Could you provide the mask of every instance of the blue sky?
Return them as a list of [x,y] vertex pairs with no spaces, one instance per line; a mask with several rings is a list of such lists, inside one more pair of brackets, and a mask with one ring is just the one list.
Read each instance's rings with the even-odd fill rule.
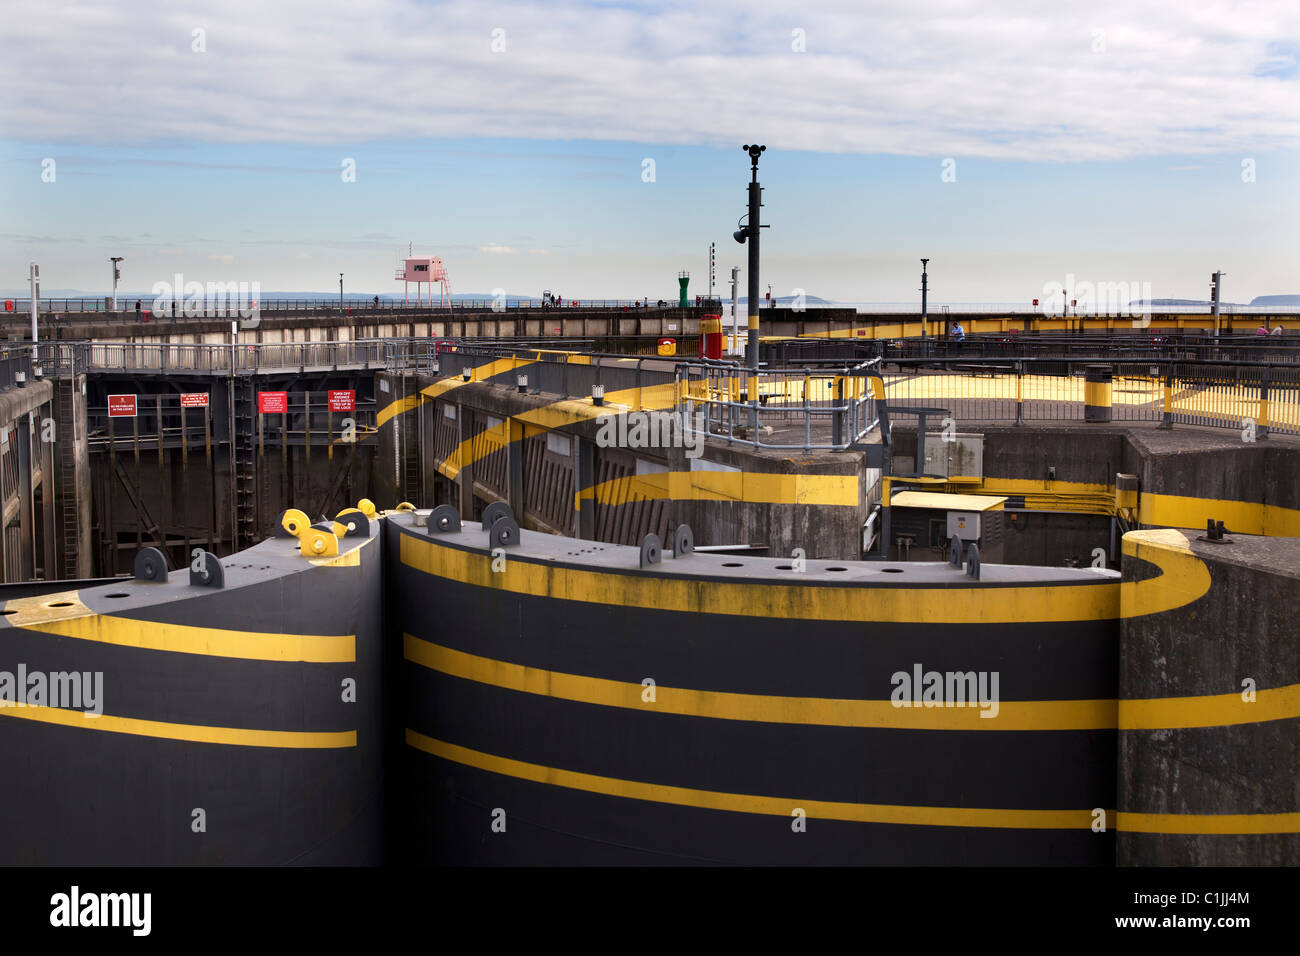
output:
[[[681,268],[703,292],[708,242],[717,241],[720,284],[745,253],[729,236],[744,209],[748,162],[740,143],[766,142],[763,283],[853,302],[914,300],[920,256],[929,256],[933,301],[1027,302],[1051,281],[1150,282],[1153,296],[1203,297],[1211,270],[1225,270],[1225,299],[1299,291],[1295,223],[1300,220],[1300,94],[1296,16],[1285,4],[1051,4],[1036,15],[1013,3],[738,5],[541,4],[433,5],[374,0],[337,8],[291,1],[269,12],[238,0],[206,10],[144,4],[47,5],[18,1],[18,33],[0,63],[0,288],[21,289],[29,258],[41,262],[45,289],[105,290],[109,255],[123,255],[124,289],[142,291],[178,272],[198,281],[259,281],[263,290],[335,290],[340,270],[351,293],[401,292],[391,275],[400,249],[443,256],[456,292],[672,297]],[[135,47],[146,54],[132,60],[102,52]],[[44,160],[54,159],[54,182],[41,181]],[[355,182],[340,176],[346,159],[355,160]]]

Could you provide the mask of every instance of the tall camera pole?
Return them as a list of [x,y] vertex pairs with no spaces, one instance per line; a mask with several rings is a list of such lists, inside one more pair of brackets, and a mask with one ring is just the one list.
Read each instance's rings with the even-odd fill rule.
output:
[[733,236],[739,243],[749,241],[747,278],[748,282],[748,338],[746,352],[746,363],[750,371],[748,387],[748,400],[754,403],[758,401],[759,329],[759,290],[760,286],[759,265],[759,250],[761,194],[761,187],[757,179],[757,166],[759,157],[766,147],[762,145],[744,145],[743,149],[747,151],[751,160],[751,181],[748,187],[748,223],[744,228],[736,231]]
[[921,293],[921,336],[923,340],[926,338],[926,330],[928,322],[928,277],[927,272],[928,258],[921,258],[923,268],[921,280],[922,284],[920,289]]

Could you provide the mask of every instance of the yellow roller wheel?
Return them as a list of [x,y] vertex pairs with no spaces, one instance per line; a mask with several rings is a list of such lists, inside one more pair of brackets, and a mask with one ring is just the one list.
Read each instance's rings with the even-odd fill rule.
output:
[[300,553],[305,557],[315,557],[336,556],[338,552],[338,539],[334,534],[315,528],[309,528],[300,537]]
[[297,509],[287,509],[283,516],[281,522],[283,529],[297,537],[301,537],[304,531],[310,527],[311,522],[305,513]]
[[347,508],[342,510],[337,514],[333,524],[333,529],[336,536],[343,537],[347,531],[355,529],[359,521],[366,518],[364,514],[359,508]]

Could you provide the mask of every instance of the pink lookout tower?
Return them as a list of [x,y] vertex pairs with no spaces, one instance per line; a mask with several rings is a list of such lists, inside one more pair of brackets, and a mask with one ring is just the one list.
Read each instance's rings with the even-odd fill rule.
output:
[[440,257],[414,257],[409,255],[403,259],[396,272],[395,279],[404,282],[404,305],[408,304],[409,284],[413,282],[417,283],[417,305],[423,305],[423,295],[422,290],[425,283],[429,284],[429,305],[432,306],[432,288],[435,283],[440,284],[440,305],[451,305],[449,282],[446,270]]

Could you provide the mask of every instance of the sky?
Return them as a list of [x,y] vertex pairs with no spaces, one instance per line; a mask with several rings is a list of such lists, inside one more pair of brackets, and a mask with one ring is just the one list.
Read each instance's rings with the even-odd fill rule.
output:
[[337,293],[340,271],[349,294],[401,293],[393,270],[405,250],[443,257],[456,293],[675,298],[679,270],[691,272],[691,293],[706,292],[709,242],[716,242],[719,287],[739,265],[743,292],[746,249],[730,238],[745,210],[749,163],[742,144],[765,143],[761,284],[842,301],[909,302],[918,299],[920,257],[929,258],[931,302],[1026,302],[1054,282],[1132,283],[1157,297],[1206,298],[1211,271],[1223,270],[1225,301],[1300,291],[1300,5],[1293,2],[938,2],[430,3],[411,0],[170,2],[8,0],[0,40],[0,291],[24,291],[29,260],[40,262],[44,290],[109,291],[109,256],[122,255],[123,292],[147,292],[159,280],[258,282],[262,290]]

